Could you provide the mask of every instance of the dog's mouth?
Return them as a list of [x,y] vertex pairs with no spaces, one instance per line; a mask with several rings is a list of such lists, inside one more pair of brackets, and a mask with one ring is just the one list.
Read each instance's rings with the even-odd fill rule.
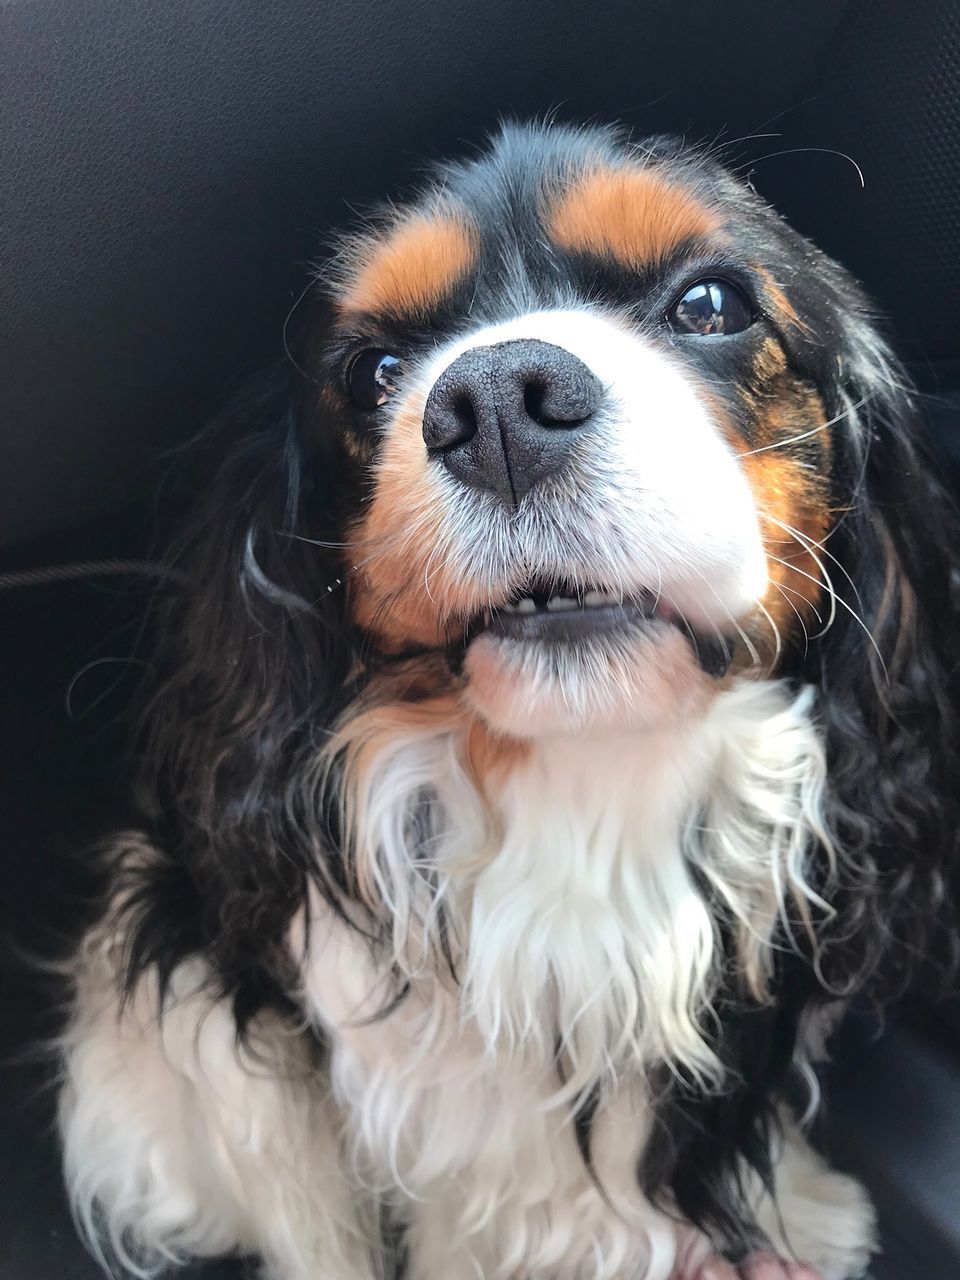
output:
[[506,604],[483,611],[483,628],[507,638],[518,640],[563,642],[669,620],[671,615],[667,605],[652,594],[644,591],[628,598],[597,588],[586,588],[561,581],[535,581],[515,591]]
[[703,634],[693,627],[659,593],[643,590],[626,596],[601,588],[591,588],[566,582],[536,580],[515,591],[506,603],[483,610],[472,629],[474,635],[485,633],[511,641],[564,645],[622,633],[641,631],[651,635],[658,629],[677,628],[688,638],[701,667],[708,674],[718,677],[727,673],[732,657],[731,646],[720,633]]

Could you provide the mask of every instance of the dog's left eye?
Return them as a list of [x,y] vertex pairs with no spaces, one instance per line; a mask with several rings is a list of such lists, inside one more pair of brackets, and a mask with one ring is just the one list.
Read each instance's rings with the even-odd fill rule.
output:
[[352,359],[347,371],[347,385],[352,399],[361,409],[372,410],[381,407],[397,390],[401,364],[400,358],[382,349],[369,349],[361,352]]
[[752,323],[753,315],[750,305],[741,291],[729,282],[720,280],[705,280],[692,285],[673,306],[668,314],[668,319],[673,328],[680,332],[697,336],[729,335],[743,331]]

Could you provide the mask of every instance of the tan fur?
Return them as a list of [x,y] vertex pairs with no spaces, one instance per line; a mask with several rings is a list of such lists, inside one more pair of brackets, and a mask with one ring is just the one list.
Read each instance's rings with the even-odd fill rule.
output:
[[653,168],[596,169],[566,191],[550,212],[547,227],[552,240],[563,249],[609,257],[629,267],[636,267],[662,258],[687,239],[707,235],[718,230],[718,221],[689,191],[669,182]]
[[[778,661],[777,632],[782,650],[802,644],[804,628],[810,635],[817,630],[825,579],[817,560],[824,557],[815,544],[824,542],[829,526],[827,466],[830,452],[828,432],[804,441],[808,451],[801,456],[787,442],[825,421],[825,410],[818,395],[786,374],[786,361],[779,344],[771,340],[758,354],[747,405],[752,417],[752,431],[749,439],[724,401],[705,385],[699,392],[709,404],[713,418],[744,471],[757,508],[767,557],[769,585],[753,615],[741,620],[751,643],[772,673]],[[748,669],[754,659],[745,646],[738,646],[732,673]],[[811,454],[825,460],[815,471],[808,468]],[[791,526],[798,534],[789,533],[782,525]],[[806,543],[815,543],[812,555]]]
[[370,237],[361,250],[361,262],[339,303],[343,313],[382,313],[417,314],[439,301],[470,269],[476,258],[477,242],[474,230],[459,215],[429,216],[421,214],[400,221],[386,238]]
[[[829,532],[829,433],[825,431],[804,441],[800,452],[786,442],[815,428],[828,416],[820,398],[814,391],[781,381],[777,389],[781,395],[764,409],[761,451],[745,453],[740,459],[755,497],[768,557],[770,585],[761,602],[770,618],[761,617],[758,633],[777,649],[771,623],[777,627],[783,644],[802,642],[804,627],[810,634],[819,629],[826,583],[823,568],[828,554],[821,548]],[[810,465],[812,457],[818,460],[813,470]]]
[[422,434],[423,397],[415,396],[402,407],[385,438],[377,465],[373,498],[350,538],[350,564],[358,566],[352,576],[351,606],[355,621],[387,648],[402,648],[410,644],[437,645],[451,637],[440,617],[471,615],[480,605],[473,592],[446,569],[444,547],[448,535],[449,515],[442,501],[436,469],[425,450]]

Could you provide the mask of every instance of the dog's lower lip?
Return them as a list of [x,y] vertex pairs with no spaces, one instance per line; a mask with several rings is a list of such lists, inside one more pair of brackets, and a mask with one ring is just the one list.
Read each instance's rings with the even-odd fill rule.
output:
[[518,642],[561,644],[585,640],[591,637],[643,628],[647,631],[675,627],[687,637],[697,662],[706,675],[716,678],[725,677],[733,658],[733,647],[719,631],[705,633],[693,627],[658,596],[646,595],[639,600],[604,604],[599,593],[590,593],[581,602],[563,599],[561,607],[538,607],[533,610],[517,608],[516,604],[509,608],[487,608],[478,617],[474,635],[483,632]]

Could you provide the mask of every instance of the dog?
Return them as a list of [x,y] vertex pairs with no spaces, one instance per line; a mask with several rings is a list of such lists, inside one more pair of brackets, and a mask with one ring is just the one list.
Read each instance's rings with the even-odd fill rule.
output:
[[155,684],[144,716],[143,825],[110,841],[103,910],[75,953],[59,1115],[68,1190],[80,1225],[103,1261],[142,1277],[194,1256],[256,1255],[270,1280],[811,1280],[862,1276],[876,1244],[874,1212],[858,1183],[830,1170],[804,1139],[803,1113],[817,1106],[815,1063],[830,1028],[851,998],[900,995],[918,956],[938,952],[949,930],[957,834],[953,576],[956,518],[925,447],[914,394],[853,278],[790,227],[709,150],[606,128],[509,123],[474,158],[438,166],[426,186],[337,242],[305,296],[289,363],[248,393],[216,437],[220,465],[176,558],[176,580],[159,612]]

